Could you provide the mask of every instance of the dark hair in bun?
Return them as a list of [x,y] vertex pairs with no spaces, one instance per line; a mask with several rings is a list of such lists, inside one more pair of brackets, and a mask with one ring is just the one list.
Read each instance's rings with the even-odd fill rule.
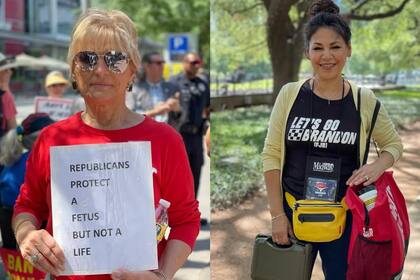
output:
[[309,42],[314,33],[320,28],[323,27],[331,28],[341,36],[344,40],[347,45],[350,45],[351,39],[351,31],[349,26],[345,20],[339,15],[340,10],[338,6],[331,0],[314,0],[309,10],[309,13],[311,17],[305,28],[305,45],[307,50],[309,47]]
[[323,12],[326,13],[336,14],[338,15],[340,11],[339,7],[332,1],[330,0],[314,0],[310,8],[310,12],[309,13],[311,17]]

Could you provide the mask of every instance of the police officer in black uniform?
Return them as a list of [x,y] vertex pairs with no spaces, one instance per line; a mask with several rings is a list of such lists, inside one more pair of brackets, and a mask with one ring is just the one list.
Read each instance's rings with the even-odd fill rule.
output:
[[179,85],[181,93],[180,99],[181,111],[181,115],[179,118],[177,127],[184,140],[194,180],[195,194],[197,198],[200,179],[201,168],[204,162],[203,151],[203,136],[206,132],[209,114],[210,94],[209,85],[197,75],[202,62],[199,56],[195,53],[189,53],[184,56],[183,65],[184,71],[171,79]]

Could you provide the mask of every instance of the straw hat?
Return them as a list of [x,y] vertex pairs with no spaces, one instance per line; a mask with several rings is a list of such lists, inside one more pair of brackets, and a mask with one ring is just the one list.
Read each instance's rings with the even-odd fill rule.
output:
[[53,71],[47,74],[45,81],[45,87],[48,87],[52,85],[59,84],[63,84],[68,85],[69,83],[67,79],[65,79],[63,73],[59,71]]

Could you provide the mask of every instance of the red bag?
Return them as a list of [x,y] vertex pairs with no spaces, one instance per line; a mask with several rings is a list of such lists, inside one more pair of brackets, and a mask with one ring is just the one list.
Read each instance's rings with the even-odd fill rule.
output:
[[394,179],[391,172],[385,172],[374,184],[377,190],[377,196],[374,208],[368,211],[363,202],[357,194],[357,191],[364,187],[362,185],[348,188],[346,194],[345,199],[353,217],[353,222],[348,257],[348,267],[346,279],[351,280],[362,280],[401,279],[403,267],[408,246],[410,231],[409,220],[405,200]]

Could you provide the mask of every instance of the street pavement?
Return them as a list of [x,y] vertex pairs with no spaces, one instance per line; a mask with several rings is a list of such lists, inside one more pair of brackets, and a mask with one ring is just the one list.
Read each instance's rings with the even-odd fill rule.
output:
[[410,236],[409,247],[404,267],[403,280],[416,280],[420,279],[420,195],[414,203],[409,206],[408,210],[410,222]]
[[210,158],[206,156],[205,159],[205,164],[203,165],[198,196],[202,218],[206,218],[208,222],[207,226],[202,226],[194,249],[184,266],[175,274],[174,280],[210,280]]

